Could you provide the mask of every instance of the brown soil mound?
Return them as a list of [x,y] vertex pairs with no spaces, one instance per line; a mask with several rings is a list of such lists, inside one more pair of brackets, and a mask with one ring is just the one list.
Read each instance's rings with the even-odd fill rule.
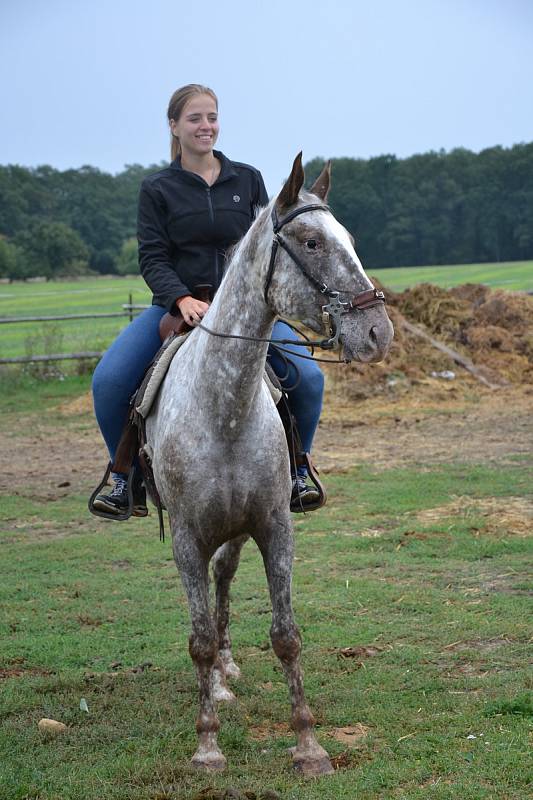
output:
[[354,365],[348,370],[326,368],[336,390],[341,390],[352,399],[362,398],[386,390],[396,393],[408,390],[421,381],[432,381],[431,374],[452,370],[458,379],[472,380],[468,373],[448,356],[401,327],[403,318],[415,324],[435,339],[451,348],[474,363],[484,377],[498,385],[533,383],[533,297],[520,293],[492,290],[485,285],[472,284],[446,289],[429,284],[421,284],[396,294],[373,280],[386,294],[388,312],[395,329],[394,343],[384,363],[375,365]]
[[456,340],[471,315],[472,303],[465,299],[453,296],[450,291],[430,284],[420,284],[399,294],[397,307],[408,320],[425,326],[428,331],[448,340]]

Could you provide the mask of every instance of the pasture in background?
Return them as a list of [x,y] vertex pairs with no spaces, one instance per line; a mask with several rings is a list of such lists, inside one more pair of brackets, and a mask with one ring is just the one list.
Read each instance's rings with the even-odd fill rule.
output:
[[453,287],[465,283],[483,284],[493,288],[500,288],[512,291],[520,291],[533,292],[533,261],[514,262],[486,264],[488,263],[441,266],[429,266],[371,269],[370,273],[391,290],[399,291],[421,283],[430,283],[445,288]]
[[[122,305],[129,302],[130,295],[134,304],[150,304],[152,295],[141,277],[127,278],[95,278],[70,281],[18,283],[0,285],[0,317],[55,316],[67,314],[90,314],[122,312]],[[118,317],[5,324],[0,325],[1,346],[0,357],[7,357],[86,351],[104,351],[129,320],[128,316]]]

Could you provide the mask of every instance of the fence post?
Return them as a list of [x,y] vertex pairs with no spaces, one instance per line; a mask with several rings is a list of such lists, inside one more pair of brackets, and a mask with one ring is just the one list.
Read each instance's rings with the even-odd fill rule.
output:
[[130,324],[133,320],[133,316],[132,299],[132,293],[130,290],[129,295],[129,318]]

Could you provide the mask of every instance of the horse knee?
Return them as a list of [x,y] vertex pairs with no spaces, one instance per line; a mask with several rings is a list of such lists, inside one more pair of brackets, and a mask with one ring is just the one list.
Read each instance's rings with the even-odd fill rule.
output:
[[218,653],[218,643],[214,627],[210,627],[200,631],[197,630],[192,633],[189,639],[189,653],[194,663],[198,666],[212,667],[216,660]]
[[299,657],[301,650],[301,638],[299,630],[295,624],[286,630],[272,627],[270,632],[273,649],[276,655],[282,662],[287,663],[292,662]]

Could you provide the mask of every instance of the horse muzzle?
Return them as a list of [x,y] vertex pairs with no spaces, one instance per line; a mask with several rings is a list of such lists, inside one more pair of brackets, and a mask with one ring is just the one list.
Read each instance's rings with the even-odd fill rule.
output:
[[357,361],[363,363],[373,363],[381,361],[386,357],[393,339],[394,331],[392,324],[384,308],[380,307],[361,311],[356,314],[345,315],[342,320],[342,328],[338,338],[343,350],[343,356],[345,361]]

